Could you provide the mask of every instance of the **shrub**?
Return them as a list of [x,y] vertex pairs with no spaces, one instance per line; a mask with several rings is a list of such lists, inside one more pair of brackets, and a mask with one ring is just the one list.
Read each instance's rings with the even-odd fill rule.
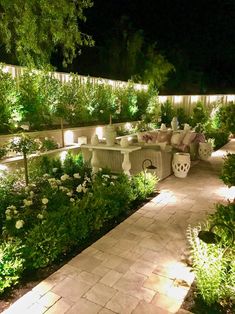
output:
[[222,170],[222,173],[220,177],[227,186],[232,187],[230,186],[235,186],[235,154],[228,153],[226,157],[224,158],[224,162]]
[[14,130],[14,126],[15,110],[14,108],[17,100],[17,92],[16,83],[9,73],[6,73],[3,71],[2,64],[0,64],[0,132],[2,133],[9,132],[12,127]]
[[199,293],[207,304],[219,303],[223,306],[227,306],[229,304],[234,303],[235,266],[234,259],[235,246],[233,233],[235,228],[235,205],[234,202],[226,205],[222,204],[217,204],[215,213],[210,216],[205,227],[217,235],[218,235],[216,243],[208,244],[199,239],[198,234],[201,229],[201,225],[193,228],[189,226],[187,236],[191,247],[191,251],[193,259],[193,271],[195,272],[197,288]]
[[179,124],[179,125],[183,127],[185,123],[188,123],[189,119],[189,118],[185,111],[183,107],[178,107],[176,110],[176,116],[178,120]]
[[[6,241],[15,238],[19,239],[23,245],[22,254],[27,269],[35,269],[47,266],[62,257],[74,247],[79,245],[93,233],[103,227],[106,222],[118,220],[125,215],[132,205],[135,199],[142,199],[154,190],[156,179],[150,176],[138,175],[131,178],[123,174],[113,175],[107,171],[100,171],[95,176],[91,176],[91,169],[83,166],[83,161],[76,156],[68,155],[67,161],[62,164],[57,161],[49,162],[49,168],[58,163],[58,169],[54,172],[48,168],[48,173],[54,173],[55,177],[43,172],[26,187],[17,173],[0,180],[0,194],[1,200],[0,207],[2,236]],[[46,168],[40,167],[41,171]]]
[[24,260],[22,257],[22,247],[20,243],[20,241],[10,241],[8,242],[4,242],[0,243],[0,294],[1,294],[8,288],[18,283],[20,278],[22,275],[24,268]]
[[172,119],[175,115],[175,113],[172,103],[168,100],[163,104],[161,106],[161,122],[167,125],[168,126],[170,126],[170,124],[172,120]]
[[191,251],[193,258],[193,270],[195,274],[197,287],[199,293],[207,304],[210,305],[220,301],[220,299],[224,294],[225,285],[229,276],[229,274],[226,270],[228,266],[228,261],[223,258],[224,249],[218,245],[213,244],[209,245],[198,239],[198,233],[202,227],[195,227],[193,228],[189,227],[188,229],[187,236],[191,247]]
[[205,136],[207,140],[209,139],[213,139],[213,148],[216,150],[220,148],[226,144],[227,142],[228,144],[229,137],[229,133],[225,132],[221,132],[220,130],[212,130],[212,128],[209,132],[205,132]]
[[47,127],[52,125],[52,116],[53,108],[58,101],[60,90],[60,82],[51,74],[45,71],[37,71],[25,70],[23,74],[19,79],[19,97],[16,109],[17,113],[19,117],[18,123],[29,122],[31,128],[36,129],[41,129],[46,126]]
[[137,200],[143,200],[154,191],[156,184],[158,180],[156,176],[150,173],[146,172],[147,173],[141,172],[140,173],[132,177],[132,181],[131,182],[134,194],[134,198]]
[[233,102],[229,102],[227,105],[221,106],[218,114],[219,114],[220,125],[221,127],[225,132],[235,134],[235,122],[234,124],[235,116],[235,105]]
[[203,104],[202,102],[197,102],[196,106],[193,108],[193,112],[190,119],[190,123],[189,124],[193,127],[194,127],[198,124],[200,124],[202,127],[209,119],[209,112]]
[[7,149],[4,147],[0,147],[0,160],[6,156],[7,154]]
[[41,139],[41,146],[40,150],[42,151],[46,151],[53,150],[58,148],[58,142],[57,144],[53,138],[49,138],[45,137],[42,141]]

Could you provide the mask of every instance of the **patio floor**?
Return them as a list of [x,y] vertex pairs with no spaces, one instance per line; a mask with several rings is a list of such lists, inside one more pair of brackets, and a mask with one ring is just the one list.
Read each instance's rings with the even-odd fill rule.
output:
[[214,212],[214,204],[218,202],[224,202],[235,197],[234,188],[228,189],[219,178],[220,170],[223,162],[222,157],[227,151],[235,153],[235,140],[233,139],[219,151],[215,152],[209,160],[196,163],[190,170],[187,177],[183,179],[177,178],[173,175],[159,183],[158,187],[160,194],[111,231],[74,258],[60,269],[38,285],[8,308],[4,314],[16,313],[77,314],[105,314],[120,313],[145,314],[186,313],[186,311],[179,310],[194,278],[189,268],[184,262],[187,251],[186,231],[189,224],[195,225],[204,220],[208,214]]

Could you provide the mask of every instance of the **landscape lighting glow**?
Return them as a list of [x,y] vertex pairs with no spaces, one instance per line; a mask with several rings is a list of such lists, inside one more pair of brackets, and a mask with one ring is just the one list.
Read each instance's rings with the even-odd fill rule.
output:
[[101,127],[96,127],[96,135],[97,135],[99,140],[101,140],[103,137],[103,128]]
[[69,130],[68,130],[64,132],[64,141],[65,145],[72,145],[74,142],[74,135],[73,131]]
[[183,98],[181,97],[183,96],[174,96],[174,103],[177,104],[181,103]]
[[227,101],[230,102],[232,101],[233,103],[235,100],[235,95],[227,95]]
[[199,100],[199,96],[198,95],[194,95],[192,96],[191,97],[191,103],[195,103]]
[[161,103],[165,103],[167,100],[167,96],[159,96],[159,102]]

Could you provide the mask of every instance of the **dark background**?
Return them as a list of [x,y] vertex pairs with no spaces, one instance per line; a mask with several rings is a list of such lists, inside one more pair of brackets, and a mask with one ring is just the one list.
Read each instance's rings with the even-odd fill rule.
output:
[[[84,11],[87,21],[79,26],[83,32],[91,35],[95,41],[95,47],[81,47],[81,54],[66,69],[62,65],[62,57],[59,52],[54,54],[51,61],[58,71],[73,72],[80,74],[126,81],[136,74],[131,72],[131,67],[125,54],[120,55],[120,48],[123,44],[123,38],[140,31],[144,40],[143,48],[155,43],[157,52],[164,56],[175,68],[175,72],[170,73],[168,81],[160,89],[160,94],[182,94],[235,93],[235,0],[109,0],[94,0],[94,6]],[[1,51],[1,61],[16,64],[9,56],[4,59]],[[145,57],[143,53],[142,62],[138,62],[139,70],[143,67]],[[115,54],[115,46],[116,50],[116,59],[111,57]]]
[[95,48],[82,48],[82,53],[68,69],[85,75],[100,76],[115,79],[128,80],[128,76],[118,77],[105,69],[105,57],[102,61],[102,51],[110,39],[116,35],[118,26],[123,15],[127,19],[133,30],[143,30],[144,37],[147,42],[156,42],[157,50],[166,57],[168,61],[175,66],[176,71],[170,75],[169,80],[161,90],[162,93],[235,93],[235,0],[199,0],[195,1],[183,0],[94,0],[94,7],[86,11],[87,21],[83,27],[86,32],[92,35],[95,41]]

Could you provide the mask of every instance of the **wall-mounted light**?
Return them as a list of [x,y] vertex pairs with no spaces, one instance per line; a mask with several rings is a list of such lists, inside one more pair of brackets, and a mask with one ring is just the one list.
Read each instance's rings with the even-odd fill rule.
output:
[[96,131],[95,132],[98,137],[99,140],[103,139],[103,128],[101,127],[96,127]]
[[73,145],[74,143],[74,135],[73,131],[69,130],[68,130],[64,132],[64,143],[66,146]]

